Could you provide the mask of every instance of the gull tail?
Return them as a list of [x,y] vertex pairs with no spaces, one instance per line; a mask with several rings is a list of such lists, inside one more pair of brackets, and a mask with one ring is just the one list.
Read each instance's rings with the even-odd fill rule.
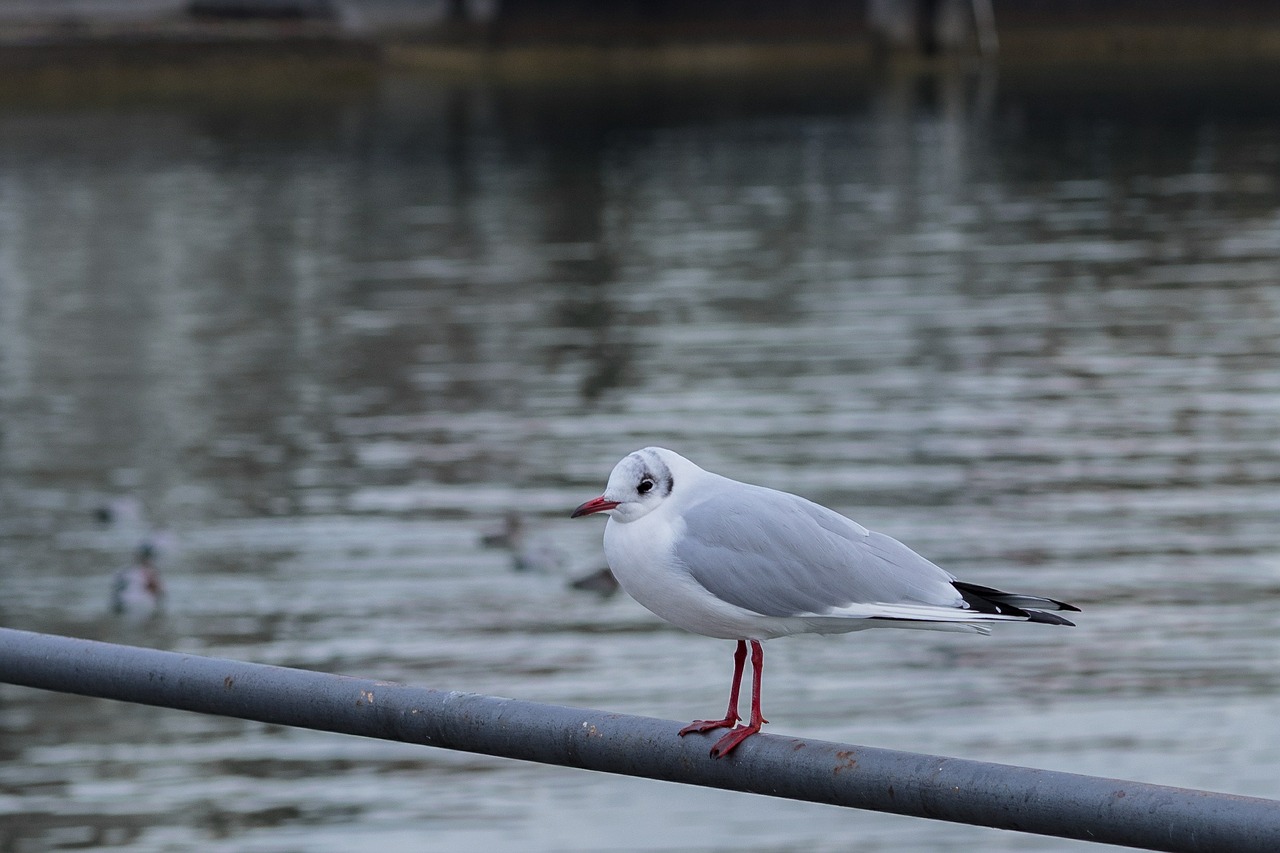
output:
[[1020,617],[1030,622],[1074,626],[1073,622],[1044,610],[1072,611],[1079,612],[1080,608],[1051,598],[1004,592],[993,588],[954,580],[953,585],[972,609],[978,612]]

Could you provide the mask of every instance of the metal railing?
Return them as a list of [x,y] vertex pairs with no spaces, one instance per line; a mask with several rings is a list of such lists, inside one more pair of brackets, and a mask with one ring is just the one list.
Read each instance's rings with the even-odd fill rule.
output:
[[677,738],[678,722],[514,700],[14,630],[0,628],[0,681],[24,686],[271,723],[828,804],[1154,850],[1248,853],[1280,852],[1280,801],[1185,789],[768,734],[753,736],[728,758],[716,761],[707,754],[713,736]]

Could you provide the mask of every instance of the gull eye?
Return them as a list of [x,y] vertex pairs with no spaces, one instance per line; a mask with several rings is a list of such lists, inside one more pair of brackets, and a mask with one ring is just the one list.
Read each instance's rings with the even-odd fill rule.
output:
[[637,486],[637,490],[641,495],[648,493],[653,488],[655,484],[653,480],[649,478],[643,478]]

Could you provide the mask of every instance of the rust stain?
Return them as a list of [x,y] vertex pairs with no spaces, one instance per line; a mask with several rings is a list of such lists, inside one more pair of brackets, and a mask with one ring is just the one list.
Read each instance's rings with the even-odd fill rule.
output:
[[599,737],[601,736],[596,726],[588,722],[584,722],[582,725],[585,731],[587,737]]
[[857,765],[857,761],[852,751],[843,750],[837,752],[836,756],[840,763],[833,769],[833,775],[838,775],[846,770],[856,769]]

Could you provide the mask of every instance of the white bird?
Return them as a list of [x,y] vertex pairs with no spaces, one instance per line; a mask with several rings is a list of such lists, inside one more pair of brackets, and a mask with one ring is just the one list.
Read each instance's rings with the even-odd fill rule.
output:
[[[1040,609],[1078,611],[1077,607],[1053,599],[1005,592],[961,581],[891,537],[874,532],[829,509],[795,495],[734,480],[708,472],[671,450],[651,446],[628,455],[614,467],[603,494],[576,507],[571,517],[603,512],[610,516],[604,535],[605,558],[623,589],[648,610],[680,628],[711,637],[737,640],[728,711],[723,719],[692,722],[679,735],[730,728],[711,749],[712,758],[727,755],[766,722],[759,707],[764,640],[802,633],[841,633],[877,627],[898,627],[990,633],[983,623],[1016,621],[1068,625],[1072,622]],[[753,668],[753,690],[749,722],[739,726],[738,696],[749,643]]]

